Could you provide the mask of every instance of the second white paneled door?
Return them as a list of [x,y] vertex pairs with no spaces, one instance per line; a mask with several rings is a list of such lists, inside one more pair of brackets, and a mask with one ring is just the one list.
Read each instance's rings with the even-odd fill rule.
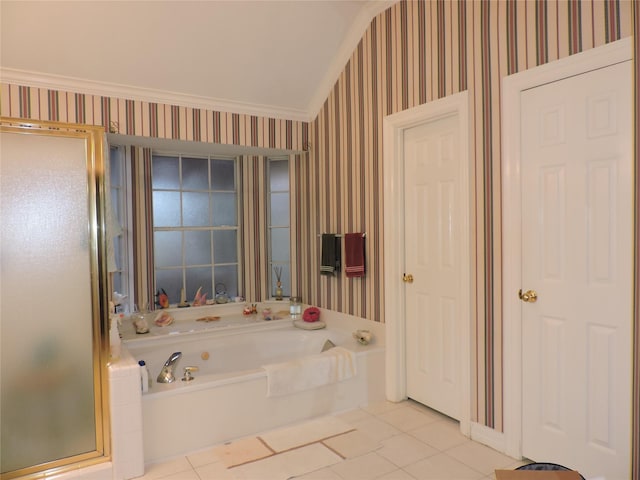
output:
[[521,92],[522,146],[522,289],[535,291],[538,298],[525,294],[522,304],[523,455],[531,459],[561,463],[578,470],[587,478],[602,475],[609,479],[623,479],[629,476],[631,374],[632,258],[631,62],[625,62]]

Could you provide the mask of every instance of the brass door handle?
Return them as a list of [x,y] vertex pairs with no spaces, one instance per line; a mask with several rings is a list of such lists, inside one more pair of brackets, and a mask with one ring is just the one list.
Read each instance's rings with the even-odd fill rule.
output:
[[413,279],[414,281],[412,274],[403,274],[402,280],[406,283],[413,283]]
[[537,293],[533,290],[529,290],[523,293],[521,288],[518,293],[519,298],[524,302],[531,303],[535,303],[537,300]]

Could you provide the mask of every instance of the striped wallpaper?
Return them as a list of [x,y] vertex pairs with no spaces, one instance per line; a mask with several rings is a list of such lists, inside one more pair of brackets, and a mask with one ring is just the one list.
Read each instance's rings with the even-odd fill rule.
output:
[[[268,213],[266,173],[267,165],[266,158],[262,156],[243,156],[239,164],[239,174],[241,178],[242,190],[241,209],[242,225],[241,232],[244,258],[243,263],[241,290],[248,300],[256,301],[270,297],[270,292],[267,290],[272,273],[269,268],[267,255],[269,240],[269,232],[267,226]],[[291,280],[292,296],[296,296],[301,290],[300,281],[303,262],[306,254],[299,252],[302,247],[300,223],[306,221],[299,216],[300,211],[296,205],[301,179],[300,173],[301,155],[290,155],[289,162],[290,176],[293,180],[290,186],[290,207],[291,217],[290,222],[291,236],[291,256],[294,262],[291,273]]]
[[[501,175],[500,86],[502,77],[632,35],[640,26],[640,8],[631,0],[500,0],[488,1],[447,0],[401,1],[374,18],[312,123],[283,120],[0,83],[0,114],[4,116],[93,124],[128,135],[309,151],[291,157],[292,193],[292,250],[295,254],[292,286],[306,302],[384,322],[382,182],[382,117],[468,89],[472,105],[472,195],[475,200],[471,235],[476,247],[473,261],[474,347],[473,420],[502,432],[503,426],[502,410],[501,209]],[[324,232],[348,233],[366,231],[367,274],[364,278],[328,277],[317,274],[320,256],[318,235]],[[634,414],[633,480],[640,479],[640,284],[635,283]],[[255,276],[246,297],[260,298],[267,276],[258,247],[247,261],[244,275]],[[241,173],[247,185],[259,177],[260,157],[245,157]],[[260,237],[260,225],[244,225],[246,237],[243,241],[266,246],[266,238]],[[640,108],[635,98],[636,164],[640,163]],[[263,208],[257,200],[244,196],[242,209],[247,213]],[[638,60],[640,41],[636,35],[634,46],[636,79],[640,78]],[[636,249],[635,266],[636,278],[640,278],[640,255]],[[636,219],[640,211],[640,201],[636,187]],[[636,220],[636,245],[640,238],[640,226]],[[640,185],[640,172],[636,169],[636,185]]]
[[307,235],[311,256],[318,259],[317,233],[367,231],[368,276],[361,280],[310,275],[303,297],[326,307],[382,321],[384,309],[384,290],[381,280],[384,248],[382,230],[382,120],[384,116],[468,89],[471,98],[472,144],[475,209],[473,235],[476,246],[474,265],[475,320],[472,333],[476,340],[473,354],[476,376],[473,420],[501,431],[503,427],[502,406],[501,199],[500,85],[502,77],[632,35],[632,3],[628,1],[450,1],[437,0],[425,2],[402,1],[374,18],[310,128],[309,193],[300,204],[310,219]]
[[263,117],[162,104],[61,91],[1,83],[0,88],[0,115],[10,117],[55,121],[103,126],[108,132],[145,137],[278,149],[303,150],[308,142],[308,124],[304,122]]

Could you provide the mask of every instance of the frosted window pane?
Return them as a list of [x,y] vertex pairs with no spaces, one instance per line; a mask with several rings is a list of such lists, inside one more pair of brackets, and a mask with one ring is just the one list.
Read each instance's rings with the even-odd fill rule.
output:
[[198,158],[182,158],[182,173],[183,189],[190,190],[206,190],[209,188],[208,181],[208,162],[206,159]]
[[155,266],[159,268],[178,266],[182,265],[182,236],[181,232],[171,231],[161,231],[154,234],[154,252]]
[[183,222],[184,226],[206,226],[210,225],[209,205],[209,193],[204,193],[184,192],[182,197],[183,201]]
[[236,226],[237,222],[236,197],[235,193],[215,193],[212,195],[213,213],[213,226]]
[[180,295],[183,284],[182,269],[177,270],[156,270],[156,286],[158,290],[163,289],[167,294],[171,304],[177,304],[180,300]]
[[119,292],[124,292],[123,285],[122,277],[122,273],[120,272],[115,272],[111,275],[113,275],[113,287],[114,291]]
[[186,268],[186,291],[187,301],[192,302],[199,287],[202,287],[201,294],[207,294],[207,299],[211,299],[215,297],[212,285],[212,272],[211,267],[201,267],[197,268]]
[[[118,236],[113,239],[114,251],[114,255],[116,262],[116,268],[120,270],[123,268],[122,263],[124,257],[123,254],[123,250],[126,248],[123,246],[124,240],[122,236]],[[122,292],[122,290],[114,289],[115,291]]]
[[271,196],[271,200],[270,204],[271,209],[270,213],[271,223],[272,226],[289,226],[289,193],[273,193]]
[[271,229],[271,238],[272,260],[274,262],[289,262],[289,248],[290,250],[289,241],[290,241],[289,234],[289,228],[278,228],[274,229]]
[[180,192],[175,192],[153,191],[153,219],[154,227],[175,227],[180,226]]
[[115,220],[117,220],[118,215],[122,210],[121,203],[122,197],[119,189],[112,188],[110,191],[111,202],[113,215]]
[[110,148],[110,158],[118,158],[118,161],[110,161],[110,182],[112,187],[117,187],[121,185],[120,181],[122,174],[122,167],[123,163],[121,159],[122,155],[119,148]]
[[235,191],[235,160],[224,160],[216,159],[211,161],[212,163],[211,179],[212,189],[216,190]]
[[216,264],[225,263],[233,263],[237,262],[237,236],[235,230],[229,231],[214,231],[214,259]]
[[[116,188],[112,188],[110,191],[111,203],[111,210],[113,213],[113,219],[116,224],[118,223],[118,215],[125,210],[121,205],[122,195],[120,195],[120,191]],[[115,259],[118,260],[117,254]],[[120,238],[119,236],[114,238]]]
[[185,231],[185,263],[187,266],[192,265],[212,264],[211,251],[211,233],[207,231]]
[[[237,270],[238,252],[238,196],[236,184],[236,159],[207,159],[192,157],[153,157],[157,160],[158,179],[154,184],[154,231],[165,233],[169,230],[176,229],[182,232],[182,243],[159,237],[155,251],[157,267],[162,270],[175,267],[182,273],[182,281],[188,301],[192,301],[198,287],[213,284],[207,291],[210,299],[215,293],[215,279],[213,275],[213,265],[233,263],[232,270]],[[175,172],[173,161],[180,167],[179,183],[171,185]],[[237,271],[233,274],[234,290],[237,290]],[[233,231],[223,229],[214,231],[212,227],[232,227]],[[158,271],[161,279],[170,274]],[[176,286],[180,283],[177,277],[173,280]],[[177,256],[182,254],[180,264]]]
[[[2,133],[0,139],[0,243],[2,247],[2,264],[0,272],[0,419],[1,471],[6,472],[96,450],[95,408],[94,391],[90,252],[86,145],[84,139]],[[61,301],[73,302],[72,308],[63,308]]]
[[179,165],[178,158],[172,157],[153,156],[152,163],[152,187],[155,189],[179,189]]
[[289,191],[289,185],[288,160],[279,161],[275,161],[271,160],[270,163],[270,191]]
[[223,283],[226,288],[226,293],[232,298],[238,295],[237,287],[238,283],[238,277],[237,266],[218,266],[220,267],[215,267],[214,272],[216,284],[219,283]]

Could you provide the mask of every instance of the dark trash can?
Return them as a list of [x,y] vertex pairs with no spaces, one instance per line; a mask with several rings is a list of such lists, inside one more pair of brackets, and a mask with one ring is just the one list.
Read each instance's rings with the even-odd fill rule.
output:
[[[533,463],[519,467],[515,470],[527,470],[548,471],[571,471],[571,469],[554,463],[541,463],[535,462],[537,463]],[[583,476],[579,474],[581,479],[585,480]]]

